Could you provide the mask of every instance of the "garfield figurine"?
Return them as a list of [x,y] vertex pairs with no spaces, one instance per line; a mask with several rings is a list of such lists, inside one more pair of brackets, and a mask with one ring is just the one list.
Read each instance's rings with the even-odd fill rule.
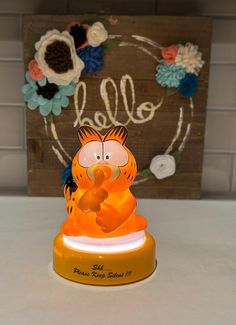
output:
[[53,261],[53,270],[62,277],[72,281],[84,284],[107,286],[126,284],[144,279],[152,274],[156,268],[155,241],[151,235],[145,230],[147,225],[146,219],[136,213],[136,200],[129,189],[135,178],[137,171],[136,161],[132,153],[125,145],[127,138],[127,129],[123,126],[117,126],[111,129],[103,135],[90,126],[82,126],[78,131],[78,135],[81,145],[72,162],[71,167],[66,168],[66,172],[71,170],[72,175],[66,175],[66,182],[64,186],[64,193],[66,200],[67,219],[61,227],[61,231],[54,240]]
[[135,213],[136,207],[136,200],[129,189],[136,176],[137,170],[135,158],[131,152],[125,145],[128,136],[127,129],[123,126],[117,126],[108,131],[104,136],[89,126],[81,126],[78,132],[79,139],[82,145],[80,149],[76,154],[72,162],[73,189],[71,189],[71,184],[66,184],[64,188],[64,193],[67,200],[67,207],[68,219],[62,226],[61,230],[64,235],[71,236],[85,236],[98,238],[123,236],[146,228],[146,220],[141,216]]

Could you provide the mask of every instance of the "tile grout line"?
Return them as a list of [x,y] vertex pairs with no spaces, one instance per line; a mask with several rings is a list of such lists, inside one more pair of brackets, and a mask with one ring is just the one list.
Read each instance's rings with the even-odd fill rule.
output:
[[236,111],[236,105],[235,107],[233,106],[215,106],[207,105],[207,110],[211,112],[224,112],[229,111],[227,112],[232,112]]
[[[220,66],[224,65],[222,66],[236,65],[236,61],[226,61],[228,60],[216,61],[212,60],[211,62],[210,60],[210,65],[214,66],[217,65],[215,66]],[[215,44],[217,44],[216,42]]]
[[204,154],[213,155],[234,155],[236,154],[236,150],[233,150],[229,151],[231,150],[217,149],[206,149],[202,152],[204,152]]
[[16,152],[17,151],[21,152],[25,152],[26,150],[23,145],[21,146],[0,146],[0,152],[5,151],[12,151]]
[[11,102],[0,102],[0,109],[6,107],[14,107],[18,108],[16,107],[21,108],[19,107],[23,108],[25,107],[25,103],[23,102],[18,102],[20,103],[14,102],[15,103]]
[[24,63],[23,58],[21,57],[19,58],[15,58],[11,57],[13,58],[8,58],[0,57],[0,63]]

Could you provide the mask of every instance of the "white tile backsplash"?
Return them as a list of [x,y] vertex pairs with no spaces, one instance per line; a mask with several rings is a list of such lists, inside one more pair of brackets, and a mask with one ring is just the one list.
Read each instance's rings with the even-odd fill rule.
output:
[[22,62],[12,62],[0,61],[0,85],[1,83],[0,92],[0,104],[5,103],[23,103],[23,97],[21,92],[21,88],[24,83],[24,67]]
[[208,104],[209,107],[218,107],[222,108],[231,107],[236,107],[236,65],[228,65],[222,64],[224,65],[211,65],[209,85]]
[[208,110],[207,117],[206,125],[206,129],[205,146],[206,150],[218,150],[232,152],[230,151],[236,152],[236,108],[235,111],[212,111]]
[[0,106],[0,149],[9,148],[13,147],[14,148],[23,149],[25,141],[24,137],[25,133],[24,126],[24,113],[25,108],[22,106]]
[[211,60],[214,63],[221,63],[226,64],[231,62],[236,63],[236,21],[234,20],[214,20],[213,23],[212,45]]
[[230,176],[231,178],[231,171],[232,159],[230,155],[205,154],[203,163],[202,188],[203,192],[216,192],[220,193],[225,192],[230,192],[231,181]]
[[21,17],[13,16],[0,16],[0,60],[22,60],[22,50],[23,46],[22,39],[22,30],[21,21],[22,21]]
[[0,153],[0,190],[5,189],[17,189],[26,187],[27,183],[27,171],[26,164],[27,156],[25,151],[21,151],[15,150],[16,151],[5,150],[1,150]]

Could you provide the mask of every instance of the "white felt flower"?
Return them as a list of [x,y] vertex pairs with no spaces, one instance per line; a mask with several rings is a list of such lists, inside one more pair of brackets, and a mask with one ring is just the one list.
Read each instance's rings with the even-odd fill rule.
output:
[[176,165],[174,157],[170,155],[166,154],[164,155],[158,155],[153,158],[150,165],[150,171],[155,175],[157,179],[163,179],[173,175],[174,174],[175,174],[176,169]]
[[202,53],[198,50],[198,46],[191,43],[187,43],[184,45],[179,45],[178,51],[175,60],[176,65],[183,67],[188,73],[193,73],[197,75],[198,75],[204,63],[202,59]]
[[89,45],[93,46],[91,47],[96,47],[100,45],[102,43],[107,40],[108,36],[108,33],[104,26],[101,22],[97,22],[92,25],[92,26],[88,28],[87,33],[87,38]]
[[66,31],[62,32],[62,33],[57,30],[51,30],[41,37],[39,41],[35,45],[36,51],[35,58],[44,76],[46,76],[50,83],[54,83],[58,85],[67,85],[72,82],[77,82],[79,78],[84,67],[83,61],[77,56],[75,48],[74,43],[73,37]]

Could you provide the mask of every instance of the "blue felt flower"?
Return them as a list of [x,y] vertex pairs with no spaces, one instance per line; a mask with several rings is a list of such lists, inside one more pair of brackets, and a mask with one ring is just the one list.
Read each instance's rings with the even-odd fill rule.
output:
[[22,91],[24,95],[24,100],[27,102],[28,106],[33,111],[38,107],[41,115],[46,116],[51,113],[57,116],[60,115],[62,108],[69,106],[69,100],[66,96],[73,96],[75,89],[75,84],[71,83],[65,86],[63,85],[58,85],[51,83],[49,83],[46,77],[39,81],[33,80],[30,76],[29,72],[26,72],[26,79],[28,83],[22,87]]
[[62,171],[61,175],[61,179],[63,183],[64,185],[71,176],[72,178],[72,165],[71,163]]
[[77,52],[77,54],[83,62],[84,62],[85,66],[83,71],[86,73],[93,73],[97,71],[102,68],[104,61],[103,63],[104,50],[103,46],[94,47],[90,46],[87,46],[87,47],[80,49]]
[[157,82],[162,86],[172,87],[176,88],[179,86],[180,82],[180,80],[184,78],[186,73],[185,70],[180,66],[175,65],[177,64],[167,64],[163,62],[161,62],[157,67],[157,71],[156,78]]
[[195,93],[198,87],[198,79],[196,75],[192,73],[187,73],[184,78],[180,81],[179,88],[180,94],[184,97],[192,97]]

